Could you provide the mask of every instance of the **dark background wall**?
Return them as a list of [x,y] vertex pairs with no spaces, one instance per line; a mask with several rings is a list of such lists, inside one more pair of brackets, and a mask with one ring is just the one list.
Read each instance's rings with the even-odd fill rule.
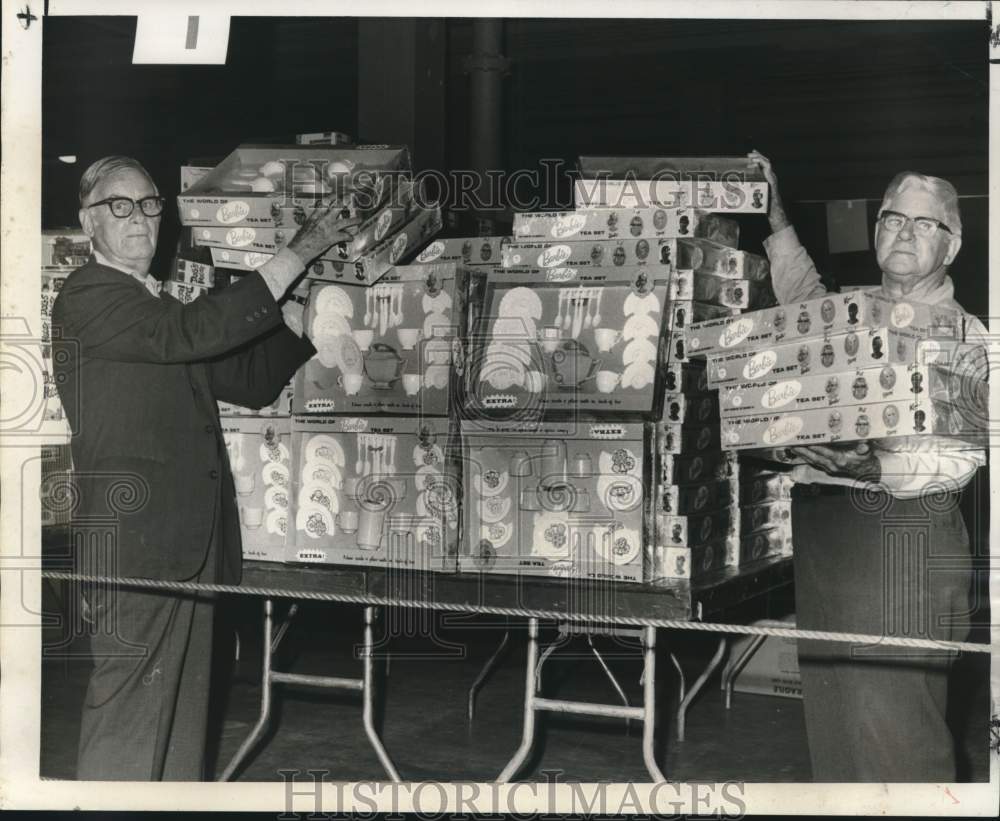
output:
[[[905,167],[950,178],[964,197],[965,245],[953,270],[959,300],[973,313],[987,312],[987,217],[988,96],[985,23],[901,22],[613,20],[507,20],[504,49],[512,65],[505,83],[504,163],[507,169],[537,169],[541,159],[562,159],[570,169],[578,154],[739,154],[756,147],[774,160],[795,223],[821,268],[834,283],[877,283],[879,275],[869,252],[830,254],[827,247],[825,199],[879,199],[888,178]],[[130,62],[136,22],[131,18],[55,18],[45,19],[43,82],[43,226],[72,225],[76,222],[75,187],[84,166],[101,155],[120,152],[140,156],[169,197],[177,193],[179,165],[191,158],[223,156],[239,143],[331,128],[357,135],[359,71],[398,72],[401,81],[414,82],[411,66],[392,62],[400,46],[389,33],[381,54],[359,53],[359,20],[348,18],[233,18],[227,66],[133,66]],[[467,167],[469,82],[463,62],[471,47],[472,21],[452,18],[433,46],[447,51],[442,132],[446,170]],[[766,232],[764,220],[746,219],[743,247],[756,248]],[[570,180],[564,176],[555,191],[540,192],[551,206],[570,203]],[[164,221],[162,247],[168,255],[179,230],[173,215]],[[75,167],[56,162],[58,154],[77,154]],[[381,134],[360,134],[365,141],[384,141]]]

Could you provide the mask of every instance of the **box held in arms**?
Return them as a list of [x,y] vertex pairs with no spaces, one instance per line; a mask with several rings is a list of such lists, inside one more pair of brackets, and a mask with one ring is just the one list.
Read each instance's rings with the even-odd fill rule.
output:
[[780,305],[732,317],[722,317],[701,321],[689,328],[689,354],[711,355],[753,347],[760,344],[776,344],[810,340],[821,336],[886,328],[913,336],[956,341],[963,341],[965,332],[963,315],[954,308],[909,301],[892,301],[876,290],[856,289],[840,293],[831,293],[795,304]]
[[469,408],[472,413],[500,414],[552,411],[594,411],[650,413],[662,392],[659,363],[663,360],[664,317],[668,315],[668,273],[653,268],[611,269],[580,269],[572,280],[496,271],[487,277],[484,314],[475,331],[473,361],[469,369]]
[[964,344],[946,339],[928,339],[905,330],[880,328],[871,330],[852,331],[773,345],[762,345],[707,357],[708,383],[712,387],[742,382],[776,381],[813,374],[830,374],[891,364],[928,364],[951,361]]
[[851,405],[834,408],[763,414],[758,416],[735,417],[722,420],[722,448],[732,450],[857,441],[905,436],[946,436],[954,438],[957,446],[984,447],[988,444],[988,416],[983,409],[957,406],[925,399]]
[[514,215],[513,236],[515,242],[547,242],[635,239],[667,239],[685,237],[702,237],[736,249],[739,241],[739,224],[734,220],[695,209],[683,208],[615,209],[610,208],[574,211],[519,213]]
[[510,242],[502,247],[502,265],[505,270],[536,273],[555,268],[615,267],[652,265],[670,269],[675,268],[678,239],[629,239],[550,242]]
[[170,279],[175,281],[206,288],[212,288],[215,284],[214,267],[207,264],[181,258],[176,258],[174,264]]
[[436,239],[420,252],[415,261],[420,264],[435,262],[455,262],[470,266],[501,266],[501,247],[509,241],[509,237],[493,236],[482,237],[446,238]]
[[574,182],[574,205],[577,210],[612,208],[630,209],[691,207],[710,212],[767,214],[769,188],[767,182],[678,180],[665,178],[653,179],[633,179],[623,180],[601,179],[579,179]]
[[86,264],[92,253],[92,246],[90,237],[79,228],[54,228],[52,229],[43,229],[41,238],[42,242],[41,264],[42,268],[61,268],[74,269]]
[[307,331],[318,353],[298,370],[295,378],[294,413],[417,414],[443,416],[455,413],[466,365],[464,342],[477,318],[483,298],[484,276],[454,263],[401,266],[393,268],[373,286],[312,281],[306,315]]
[[986,408],[988,401],[988,385],[982,378],[986,373],[985,350],[979,346],[966,344],[958,347],[949,361],[929,364],[887,364],[879,367],[785,378],[778,380],[723,385],[717,393],[721,415],[725,418],[785,411],[798,411],[874,402],[908,402],[927,398],[955,405]]
[[455,572],[460,522],[461,467],[457,439],[447,418],[294,417],[293,422],[293,524],[288,556],[290,562],[349,564],[449,572]]
[[275,146],[242,145],[177,198],[181,225],[244,225],[282,227],[298,225],[318,203],[331,197],[340,197],[351,212],[366,215],[376,210],[390,193],[391,180],[410,175],[410,157],[406,147]]
[[561,421],[478,421],[462,421],[464,475],[464,547],[459,556],[459,570],[642,582],[646,576],[643,547],[652,530],[648,494],[650,471],[647,427],[639,422]]
[[234,482],[241,529],[244,558],[265,561],[284,561],[289,520],[292,441],[290,419],[279,417],[265,419],[244,417],[221,419],[222,429]]
[[[353,262],[342,262],[321,257],[310,264],[306,273],[309,278],[327,281],[345,281],[370,284],[376,282],[393,267],[406,261],[428,239],[442,228],[440,208],[435,207],[430,209],[418,209],[411,220],[394,233],[372,247]],[[211,246],[210,250],[214,266],[248,271],[255,270],[272,258],[273,254],[254,251],[239,251]]]
[[183,303],[188,304],[209,292],[209,288],[177,281],[173,280],[167,280],[162,283],[162,293],[168,294]]
[[[321,254],[320,258],[338,262],[356,262],[368,250],[392,235],[416,215],[417,201],[414,197],[416,189],[411,182],[403,180],[395,184],[393,193],[384,205],[362,222],[353,238],[350,242],[335,244]],[[285,227],[240,225],[232,227],[215,225],[211,226],[199,226],[192,228],[192,239],[195,246],[222,248],[235,251],[260,252],[274,255],[293,238],[299,229],[297,224]]]

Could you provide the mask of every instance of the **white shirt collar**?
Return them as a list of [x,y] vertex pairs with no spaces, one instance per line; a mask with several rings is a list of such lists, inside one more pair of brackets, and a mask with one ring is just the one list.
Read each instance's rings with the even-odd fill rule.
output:
[[143,274],[116,264],[108,259],[98,250],[94,248],[93,252],[95,259],[99,264],[118,270],[134,278],[150,291],[152,295],[159,297],[161,290],[161,283],[154,277],[150,274]]

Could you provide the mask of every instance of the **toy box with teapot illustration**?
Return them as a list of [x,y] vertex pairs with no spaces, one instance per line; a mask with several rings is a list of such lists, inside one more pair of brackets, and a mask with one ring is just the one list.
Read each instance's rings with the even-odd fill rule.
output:
[[603,240],[702,237],[733,248],[739,247],[739,224],[734,220],[694,209],[686,208],[610,209],[574,211],[518,213],[513,216],[513,239],[518,242],[546,242]]
[[241,417],[221,419],[222,431],[234,482],[240,523],[244,558],[262,561],[281,562],[285,560],[286,538],[289,528],[292,438],[290,417],[261,418]]
[[406,147],[376,147],[241,145],[222,162],[178,196],[179,217],[183,226],[220,225],[232,227],[238,225],[289,227],[300,224],[319,202],[334,196],[342,198],[345,207],[355,213],[366,216],[374,212],[391,193],[392,181],[410,175],[410,157]]
[[579,269],[572,279],[540,278],[530,274],[492,273],[487,279],[483,316],[475,332],[473,360],[468,373],[469,410],[474,413],[495,414],[526,411],[595,411],[651,413],[662,385],[657,363],[663,360],[664,318],[668,313],[668,279],[653,268],[613,269]]
[[647,426],[639,422],[603,422],[596,420],[543,421],[522,419],[517,421],[478,420],[461,422],[464,475],[463,515],[464,523],[463,549],[459,553],[459,569],[468,572],[510,573],[640,582],[646,578],[643,547],[652,530],[648,493],[650,473]]
[[481,304],[485,276],[454,263],[396,266],[373,286],[312,281],[305,323],[317,354],[296,372],[293,406],[296,414],[324,413],[449,415],[455,408],[466,361],[464,341],[476,321]]
[[336,417],[297,417],[292,417],[292,524],[287,557],[289,562],[350,564],[450,572],[455,572],[460,520],[461,469],[457,437],[448,418]]

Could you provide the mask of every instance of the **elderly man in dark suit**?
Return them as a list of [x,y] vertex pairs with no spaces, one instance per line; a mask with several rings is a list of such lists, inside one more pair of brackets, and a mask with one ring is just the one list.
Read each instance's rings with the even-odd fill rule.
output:
[[[53,307],[53,327],[68,355],[55,361],[57,385],[73,431],[72,451],[79,492],[74,547],[77,570],[90,573],[168,580],[237,583],[241,575],[241,542],[234,487],[220,428],[216,399],[252,407],[268,405],[315,349],[303,335],[301,306],[284,296],[308,263],[332,244],[347,239],[357,223],[340,219],[340,209],[325,204],[314,212],[287,246],[262,268],[225,289],[185,305],[160,290],[150,273],[164,201],[146,170],[134,159],[110,156],[89,166],[80,183],[80,223],[93,242],[94,256],[68,277]],[[95,662],[83,709],[77,778],[128,780],[199,780],[203,778],[214,601],[210,597],[94,585],[84,590],[84,618],[92,624],[91,646]]]

